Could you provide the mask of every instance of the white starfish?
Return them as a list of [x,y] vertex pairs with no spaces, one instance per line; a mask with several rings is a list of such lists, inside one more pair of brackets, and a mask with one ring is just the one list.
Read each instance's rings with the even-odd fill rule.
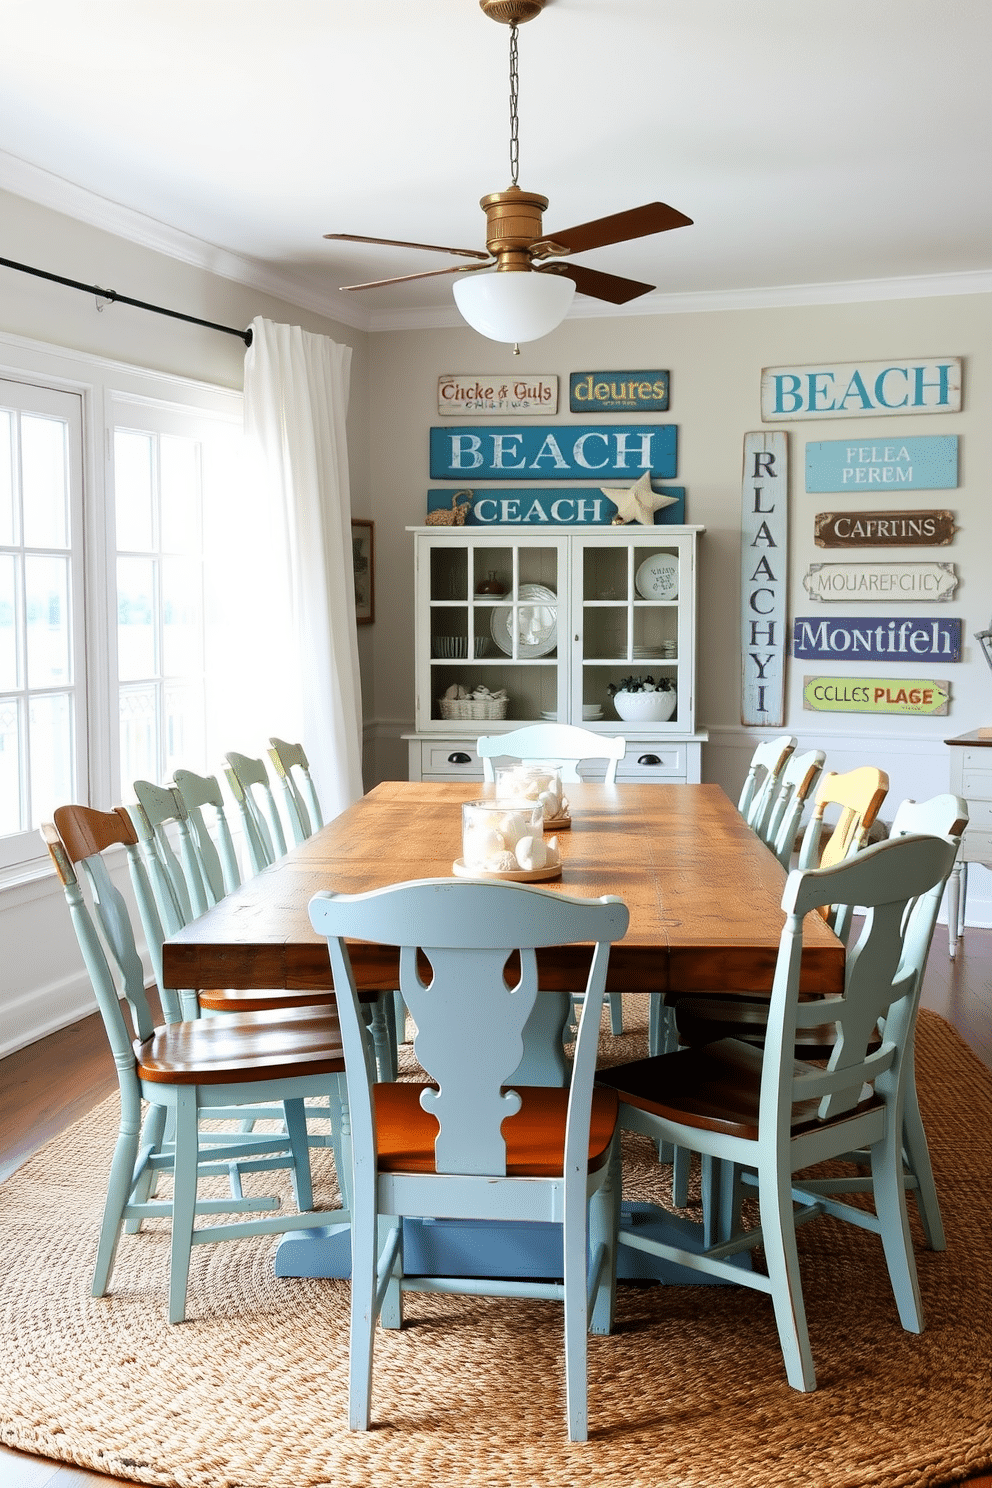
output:
[[613,520],[613,526],[636,522],[646,525],[654,525],[654,512],[675,503],[677,498],[658,493],[652,489],[650,472],[645,472],[633,486],[625,489],[617,488],[600,488],[603,492],[617,507],[617,514]]

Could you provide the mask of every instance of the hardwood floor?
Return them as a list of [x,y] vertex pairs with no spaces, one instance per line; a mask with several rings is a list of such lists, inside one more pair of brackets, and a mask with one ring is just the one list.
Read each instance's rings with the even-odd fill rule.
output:
[[[0,1182],[36,1151],[116,1088],[116,1078],[99,1015],[94,1015],[0,1061]],[[992,930],[968,930],[954,962],[949,961],[945,928],[938,925],[926,973],[922,1003],[950,1021],[988,1067],[992,1070]],[[0,1488],[119,1488],[122,1480],[0,1447]],[[992,1488],[992,1473],[966,1479],[967,1488]]]

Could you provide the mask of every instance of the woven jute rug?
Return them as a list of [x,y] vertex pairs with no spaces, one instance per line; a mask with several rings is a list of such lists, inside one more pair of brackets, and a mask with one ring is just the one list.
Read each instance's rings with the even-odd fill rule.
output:
[[[116,1098],[101,1105],[0,1187],[1,1439],[8,1445],[139,1482],[197,1488],[463,1488],[662,1488],[925,1488],[992,1465],[992,1078],[944,1020],[924,1014],[918,1036],[918,1079],[949,1242],[946,1254],[927,1251],[913,1219],[928,1327],[921,1337],[902,1332],[876,1237],[830,1219],[800,1228],[804,1286],[819,1389],[805,1396],[787,1386],[769,1299],[747,1288],[621,1285],[615,1334],[590,1341],[590,1441],[569,1446],[564,1426],[561,1311],[556,1304],[413,1294],[406,1299],[406,1326],[377,1336],[371,1432],[351,1433],[346,1424],[348,1282],[274,1278],[271,1238],[194,1250],[187,1323],[171,1328],[165,1321],[168,1235],[165,1226],[122,1239],[111,1296],[93,1300],[89,1288],[117,1112]],[[625,1186],[631,1197],[663,1197],[671,1173],[633,1143],[625,1155]],[[643,1049],[643,1028],[615,1042],[616,1057],[633,1057]],[[333,1172],[321,1172],[319,1199],[333,1200]],[[644,1007],[627,998],[627,1021],[643,1023]]]

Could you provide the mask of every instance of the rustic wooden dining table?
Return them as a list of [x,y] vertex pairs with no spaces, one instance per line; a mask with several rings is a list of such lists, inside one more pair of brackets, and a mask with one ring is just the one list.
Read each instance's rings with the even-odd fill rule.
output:
[[[630,930],[611,953],[608,988],[632,993],[770,989],[784,916],[780,906],[786,877],[780,865],[744,822],[726,794],[717,785],[568,785],[572,826],[558,834],[563,873],[547,886],[583,897],[618,894],[630,908]],[[319,889],[353,894],[409,879],[452,876],[452,863],[461,856],[461,804],[493,790],[477,783],[385,782],[167,941],[162,951],[165,985],[177,988],[220,986],[325,991],[332,986],[327,946],[309,925],[308,902]],[[844,949],[819,917],[809,916],[804,931],[802,989],[811,994],[842,990]],[[356,943],[350,950],[357,983],[385,991],[397,985],[398,955],[391,949]],[[578,991],[584,984],[587,955],[579,948],[543,957],[540,984],[547,990]]]
[[[631,910],[628,933],[611,951],[608,986],[612,992],[643,993],[770,990],[784,915],[780,907],[786,874],[717,785],[569,784],[571,827],[558,833],[563,872],[547,887],[582,896],[619,895]],[[452,876],[452,863],[461,856],[461,805],[493,791],[475,782],[385,782],[170,939],[163,946],[163,976],[167,987],[285,988],[325,994],[333,989],[327,946],[309,924],[308,902],[320,889],[353,894],[409,879]],[[549,1275],[542,1245],[533,1261],[507,1232],[485,1240],[475,1231],[440,1242],[441,1229],[419,1232],[410,1227],[408,1267],[454,1274],[485,1257],[486,1270]],[[346,1225],[331,1225],[282,1238],[275,1267],[281,1275],[342,1276],[350,1271],[350,1239]],[[818,915],[810,915],[805,924],[801,987],[809,995],[837,993],[843,988],[844,948]],[[567,997],[541,999],[530,1083],[549,1082],[564,1071],[560,1037]],[[398,954],[394,949],[354,941],[349,947],[357,984],[365,990],[387,992],[398,986]],[[566,994],[584,987],[588,950],[567,946],[539,957],[541,992]],[[627,1246],[620,1248],[638,1275],[653,1275]],[[695,1273],[665,1279],[699,1280]]]

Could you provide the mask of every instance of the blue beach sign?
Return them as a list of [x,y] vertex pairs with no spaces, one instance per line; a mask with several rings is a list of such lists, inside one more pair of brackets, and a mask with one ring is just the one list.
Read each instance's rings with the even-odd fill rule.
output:
[[660,478],[673,478],[677,472],[677,425],[550,425],[515,428],[511,425],[460,428],[432,427],[430,431],[430,479],[478,480],[559,480],[628,479],[632,483],[646,471]]
[[806,490],[810,493],[833,493],[851,491],[917,490],[950,489],[958,485],[958,437],[954,435],[907,437],[898,440],[881,438],[812,442],[806,444]]
[[809,366],[764,368],[761,377],[761,416],[764,421],[815,418],[841,418],[958,412],[961,408],[961,358],[954,357],[898,359],[846,364],[823,363]]
[[[458,525],[477,526],[503,525],[516,526],[591,526],[612,524],[618,508],[599,488],[551,489],[517,487],[508,489],[486,488],[481,490],[467,489],[435,488],[428,491],[428,521],[431,525],[431,513],[459,511]],[[685,521],[685,487],[657,487],[657,492],[673,499],[671,504],[654,512],[654,525],[682,525]]]

